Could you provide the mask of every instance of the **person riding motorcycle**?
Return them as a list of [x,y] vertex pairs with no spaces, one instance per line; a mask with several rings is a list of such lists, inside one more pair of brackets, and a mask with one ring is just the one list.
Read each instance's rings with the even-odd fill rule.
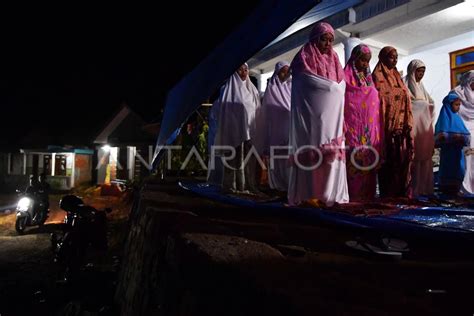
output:
[[45,173],[41,173],[39,177],[38,188],[38,195],[41,201],[44,203],[46,210],[49,210],[49,198],[50,188],[51,190],[50,184],[46,181],[47,177]]
[[[29,184],[25,191],[25,195],[30,196],[35,202],[33,210],[34,214],[33,215],[33,219],[37,216],[39,211],[45,210],[46,214],[49,212],[49,185],[44,179],[46,178],[40,176],[40,182],[34,175],[30,175]],[[44,190],[47,188],[47,192]]]
[[36,196],[39,190],[39,183],[37,179],[34,175],[31,175],[29,179],[29,184],[25,191],[25,194]]

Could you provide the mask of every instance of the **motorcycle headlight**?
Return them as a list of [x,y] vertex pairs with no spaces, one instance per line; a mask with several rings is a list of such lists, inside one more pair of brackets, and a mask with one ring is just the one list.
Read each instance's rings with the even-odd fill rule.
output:
[[17,205],[17,209],[20,211],[27,211],[30,206],[32,202],[30,198],[24,197],[20,199]]

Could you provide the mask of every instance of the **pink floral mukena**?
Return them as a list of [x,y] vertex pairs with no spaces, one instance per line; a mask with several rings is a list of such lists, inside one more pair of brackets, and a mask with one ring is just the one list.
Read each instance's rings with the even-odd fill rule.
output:
[[[376,157],[375,152],[380,153],[382,140],[381,133],[380,114],[379,110],[380,106],[378,92],[374,86],[369,67],[364,71],[360,72],[356,69],[355,64],[356,60],[364,54],[370,53],[370,48],[362,43],[353,49],[351,56],[344,69],[346,85],[344,115],[345,135],[345,141],[348,148],[346,153],[347,167],[347,178],[349,190],[349,195],[351,200],[368,200],[374,198],[376,187],[376,171],[378,164],[374,165]],[[369,171],[359,167],[367,167],[372,165],[375,167]]]

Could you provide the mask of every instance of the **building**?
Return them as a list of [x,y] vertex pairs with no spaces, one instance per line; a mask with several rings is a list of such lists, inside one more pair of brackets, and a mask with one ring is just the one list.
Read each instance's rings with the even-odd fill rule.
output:
[[[159,125],[155,124],[148,124],[126,104],[122,104],[114,115],[107,120],[98,116],[91,117],[87,124],[79,120],[72,122],[68,121],[60,122],[54,125],[35,128],[15,142],[15,145],[4,146],[0,155],[0,190],[12,192],[17,189],[22,190],[28,185],[30,175],[37,176],[42,173],[46,174],[53,190],[66,191],[82,185],[101,184],[118,179],[127,180],[136,180],[149,173],[148,165],[158,131]],[[108,169],[108,181],[105,180]]]
[[159,124],[148,124],[144,119],[124,103],[120,108],[101,129],[93,141],[97,153],[96,160],[97,184],[109,183],[115,181],[136,181],[149,174],[154,146],[159,130]]
[[[474,0],[423,0],[419,1],[397,0],[371,0],[369,1],[348,1],[342,2],[347,8],[323,19],[332,25],[336,31],[334,47],[338,54],[342,65],[349,59],[352,48],[362,42],[372,48],[372,57],[370,64],[372,70],[378,61],[378,53],[384,46],[394,46],[399,54],[397,68],[404,77],[408,65],[412,59],[421,59],[426,65],[426,73],[422,81],[435,101],[435,109],[438,114],[442,104],[442,100],[456,84],[455,77],[459,78],[460,73],[474,68]],[[329,1],[324,1],[298,20],[300,25],[308,25],[291,33],[285,32],[249,60],[250,71],[259,79],[259,86],[261,91],[265,90],[267,80],[272,74],[276,62],[283,60],[291,61],[300,48],[308,39],[312,26],[321,16],[312,11]],[[458,67],[456,57],[463,59],[466,66]]]

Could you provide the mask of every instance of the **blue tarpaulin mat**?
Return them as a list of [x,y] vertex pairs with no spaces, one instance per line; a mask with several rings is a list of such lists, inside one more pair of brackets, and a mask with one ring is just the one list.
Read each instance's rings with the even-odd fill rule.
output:
[[204,197],[220,202],[233,205],[252,212],[259,212],[277,215],[288,215],[301,218],[314,223],[323,223],[354,228],[375,229],[389,234],[402,235],[423,235],[427,237],[444,236],[448,235],[470,239],[474,239],[474,200],[466,199],[462,205],[455,205],[447,200],[437,198],[437,202],[448,206],[438,206],[418,207],[411,205],[393,205],[393,210],[385,215],[365,215],[360,213],[355,215],[335,209],[327,208],[314,208],[290,207],[280,201],[260,201],[243,196],[222,194],[219,187],[205,183],[189,182],[180,182],[179,185],[183,188]]

